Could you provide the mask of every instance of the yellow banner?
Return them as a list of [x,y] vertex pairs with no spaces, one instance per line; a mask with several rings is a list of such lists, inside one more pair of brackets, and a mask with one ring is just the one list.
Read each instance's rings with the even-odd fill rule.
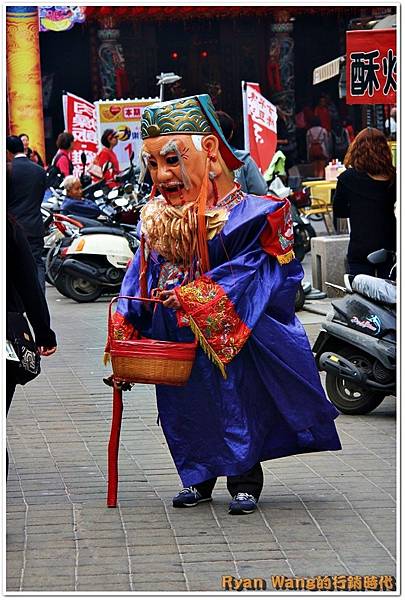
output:
[[99,107],[100,123],[111,123],[134,122],[140,121],[143,108],[144,108],[152,103],[157,101],[157,99],[148,99],[150,100],[128,101],[119,102],[109,101],[100,101],[97,103]]

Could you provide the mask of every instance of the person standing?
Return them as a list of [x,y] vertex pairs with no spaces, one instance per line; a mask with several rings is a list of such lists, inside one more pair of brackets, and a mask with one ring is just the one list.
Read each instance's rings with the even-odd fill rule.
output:
[[[218,476],[225,476],[231,497],[228,512],[234,516],[255,512],[263,484],[262,461],[298,453],[341,449],[334,422],[338,413],[325,396],[305,331],[294,314],[295,295],[303,275],[302,267],[294,257],[292,224],[288,201],[245,193],[235,184],[233,172],[242,165],[225,139],[210,97],[204,94],[151,105],[144,110],[141,123],[142,146],[141,164],[150,171],[157,197],[152,196],[141,212],[141,245],[124,278],[120,295],[139,297],[135,300],[120,299],[111,328],[121,340],[139,336],[176,342],[199,342],[190,379],[183,387],[156,385],[156,394],[160,422],[184,488],[173,499],[174,508],[193,507],[210,499]],[[146,299],[153,293],[160,301],[152,311]]]
[[43,237],[45,233],[41,211],[41,205],[44,195],[46,184],[46,173],[44,169],[26,157],[22,140],[16,136],[8,136],[6,142],[8,156],[11,160],[10,189],[7,194],[7,209],[15,218],[23,228],[31,248],[37,267],[38,276],[42,290],[45,294],[45,267],[42,259],[44,244]]
[[[250,153],[244,150],[239,150],[231,146],[236,157],[245,164],[235,171],[235,180],[240,184],[242,191],[256,195],[266,195],[268,186],[257,165],[251,156]],[[235,129],[235,124],[233,119],[228,114],[223,111],[217,111],[216,114],[219,120],[222,130],[227,141],[231,144]]]
[[[103,146],[102,150],[98,153],[89,171],[95,182],[99,181],[103,178],[107,181],[107,185],[111,188],[117,187],[117,183],[113,180],[115,175],[117,175],[120,171],[119,162],[114,150],[114,149],[118,142],[118,133],[112,129],[106,129],[103,133],[101,139],[101,143]],[[110,168],[104,172],[103,168],[106,163],[110,163]]]
[[38,152],[34,149],[29,148],[29,138],[28,134],[24,133],[20,133],[18,137],[22,140],[24,147],[24,153],[29,159],[38,164],[40,165],[38,166],[44,167],[44,163],[41,157]]
[[58,137],[56,143],[57,148],[57,152],[52,161],[52,165],[58,168],[63,177],[67,177],[68,175],[72,175],[74,167],[71,158],[71,153],[73,149],[74,141],[74,137],[72,133],[68,132],[62,132]]
[[[49,356],[56,351],[56,336],[50,326],[50,316],[45,297],[35,273],[35,262],[28,242],[21,227],[12,217],[7,216],[6,239],[6,303],[7,313],[26,313],[35,335],[35,341],[41,356]],[[10,361],[6,361],[6,416],[9,411],[17,384],[14,371],[10,365]],[[8,454],[6,450],[6,472],[8,473]]]
[[[35,261],[28,242],[21,227],[8,211],[6,223],[6,302],[7,318],[9,313],[26,313],[27,317],[34,332],[36,344],[41,356],[49,356],[55,352],[57,347],[56,336],[50,326],[50,317],[47,303],[36,274]],[[15,369],[6,360],[6,416],[9,411],[17,384]],[[12,182],[11,163],[8,162],[6,172],[6,204],[9,205],[9,199],[12,188]],[[8,475],[8,453],[6,449],[6,472]]]
[[314,108],[314,115],[320,119],[320,124],[327,132],[331,132],[331,115],[327,96],[322,95],[319,99],[318,105]]
[[308,161],[313,163],[315,177],[323,178],[325,173],[325,166],[330,157],[329,144],[330,141],[328,132],[322,125],[319,117],[315,116],[312,120],[310,129],[308,129],[306,137],[307,145],[307,153]]
[[339,121],[333,121],[331,135],[331,147],[332,145],[331,153],[333,159],[337,159],[342,163],[347,151],[350,144],[349,134]]
[[368,127],[360,132],[350,146],[344,160],[345,170],[338,178],[333,203],[334,218],[350,218],[350,238],[347,257],[350,275],[364,274],[387,278],[392,266],[391,261],[381,265],[374,266],[367,261],[367,254],[380,249],[396,251],[396,220],[394,210],[396,195],[395,169],[392,163],[392,156],[384,134],[375,128]]

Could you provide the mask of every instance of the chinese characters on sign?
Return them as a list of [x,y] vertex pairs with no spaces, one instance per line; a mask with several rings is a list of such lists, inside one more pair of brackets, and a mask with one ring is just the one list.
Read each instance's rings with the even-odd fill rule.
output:
[[87,166],[93,162],[98,148],[97,125],[95,106],[89,102],[72,94],[68,93],[64,98],[65,129],[73,134],[74,138],[74,145],[72,153],[72,160],[74,167],[74,174],[79,177],[83,170],[81,159],[82,152],[86,153],[86,162]]
[[396,104],[397,78],[396,33],[395,29],[382,29],[381,30],[347,31],[347,98],[347,104]]
[[277,143],[277,114],[276,107],[260,93],[260,88],[258,84],[246,83],[245,115],[244,116],[248,123],[249,149],[251,155],[263,173],[267,170],[274,154]]

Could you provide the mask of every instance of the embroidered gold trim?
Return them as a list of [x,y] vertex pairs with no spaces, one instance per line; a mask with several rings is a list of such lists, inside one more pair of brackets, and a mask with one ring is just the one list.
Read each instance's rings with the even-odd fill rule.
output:
[[284,265],[289,263],[295,258],[295,254],[293,250],[291,250],[285,254],[281,255],[277,255],[277,257],[276,257],[279,263],[279,264]]
[[219,369],[224,379],[228,379],[227,378],[226,372],[224,364],[218,356],[213,349],[208,343],[202,332],[192,317],[190,315],[189,320],[190,321],[189,325],[197,339],[200,345],[204,352],[207,356]]

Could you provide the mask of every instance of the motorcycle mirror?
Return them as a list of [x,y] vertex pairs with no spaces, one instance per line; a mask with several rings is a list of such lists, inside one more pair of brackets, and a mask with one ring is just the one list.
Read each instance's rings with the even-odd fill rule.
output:
[[109,191],[107,198],[110,200],[116,199],[119,194],[118,190],[116,189]]
[[117,206],[122,207],[126,206],[128,203],[128,199],[124,197],[119,197],[121,198],[116,198],[115,203]]
[[81,162],[84,167],[87,163],[87,160],[86,153],[83,151],[81,154]]
[[373,264],[380,264],[386,262],[388,258],[388,254],[387,250],[383,249],[381,249],[370,253],[367,257],[368,261]]
[[94,197],[98,199],[99,198],[103,197],[103,195],[104,195],[102,190],[96,190],[93,195]]
[[124,192],[125,194],[129,194],[133,192],[134,188],[133,184],[131,183],[126,183],[124,187]]

